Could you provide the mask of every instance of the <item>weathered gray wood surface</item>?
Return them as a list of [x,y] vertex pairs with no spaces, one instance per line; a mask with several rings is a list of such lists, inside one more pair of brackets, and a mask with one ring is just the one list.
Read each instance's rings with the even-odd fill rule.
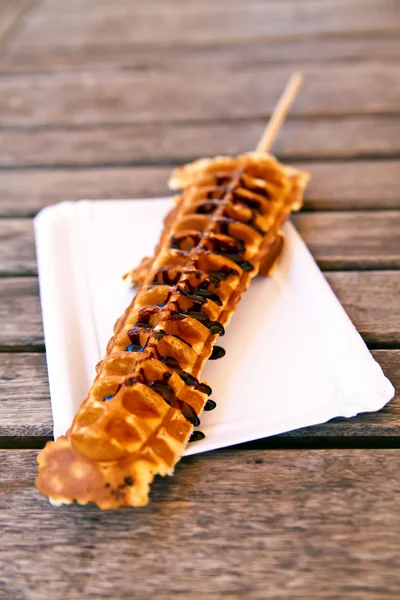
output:
[[[265,124],[265,119],[223,120],[218,121],[122,124],[114,123],[109,125],[41,126],[29,129],[12,127],[2,131],[0,143],[0,167],[26,167],[121,166],[176,164],[207,155],[237,153],[254,149]],[[273,149],[281,159],[293,162],[313,159],[317,161],[333,159],[398,157],[400,153],[400,118],[392,115],[375,117],[363,116],[303,119],[289,118]]]
[[[43,126],[47,125],[113,123],[223,119],[264,117],[271,112],[291,71],[290,67],[255,65],[251,68],[234,71],[224,78],[216,67],[188,72],[175,70],[170,72],[117,72],[113,70],[94,73],[52,73],[26,74],[23,78],[11,75],[0,79],[0,126]],[[324,67],[310,65],[303,69],[307,83],[292,110],[292,116],[303,116],[367,114],[379,115],[398,112],[400,93],[397,64],[389,63],[365,63],[357,65],[332,65],[328,70]]]
[[50,438],[52,434],[52,426],[49,390],[45,355],[41,353],[11,353],[1,355],[0,370],[0,438],[4,444],[12,440],[16,443],[15,438]]
[[216,3],[211,0],[200,3],[176,1],[166,3],[162,1],[143,3],[116,2],[111,4],[102,0],[100,7],[96,0],[81,3],[69,2],[66,9],[59,11],[58,3],[51,2],[42,4],[29,19],[24,19],[21,26],[22,31],[18,41],[19,46],[45,46],[51,48],[59,46],[105,46],[112,48],[123,43],[135,46],[166,44],[219,44],[232,41],[241,42],[267,37],[274,39],[311,35],[321,37],[334,34],[360,33],[397,33],[400,29],[396,2],[377,0],[331,0],[299,2],[250,0],[240,4],[235,0]]
[[400,268],[400,211],[357,211],[353,212],[326,212],[306,213],[294,215],[293,222],[303,238],[321,269],[395,269]]
[[0,455],[3,467],[0,495],[1,556],[4,565],[0,577],[8,598],[19,600],[75,600],[79,598],[176,598],[283,599],[337,598],[375,600],[399,599],[400,579],[398,496],[400,492],[399,450],[236,451],[224,450],[183,460],[178,466],[175,477],[155,482],[152,492],[152,502],[148,507],[102,513],[94,507],[52,507],[32,489],[35,472],[35,451],[3,451]]
[[150,45],[132,46],[122,42],[111,49],[108,45],[78,46],[64,45],[53,47],[50,53],[46,46],[24,46],[9,44],[0,58],[0,74],[66,71],[129,70],[168,69],[187,68],[215,61],[222,68],[228,70],[247,67],[254,63],[265,65],[278,63],[301,69],[308,63],[326,63],[327,69],[331,62],[347,61],[395,61],[399,58],[400,52],[396,33],[381,35],[377,32],[375,38],[370,35],[347,37],[341,34],[339,38],[329,36],[275,39],[267,38],[259,42],[250,41],[245,43],[226,42],[222,44],[210,46],[199,45],[185,46],[184,51],[180,45],[170,45],[166,53],[164,46]]
[[39,291],[37,278],[22,278],[14,278],[0,279],[0,324],[1,329],[0,338],[0,351],[12,349],[14,351],[28,351],[32,349],[42,351],[44,348],[44,344],[42,322],[40,310]]
[[400,88],[398,79],[400,16],[397,0],[250,0],[194,1],[182,0],[67,0],[18,1],[0,0],[0,449],[0,597],[8,600],[120,598],[337,599],[395,600],[400,597],[399,512],[400,393],[380,412],[334,421],[240,447],[183,460],[172,480],[156,482],[149,508],[104,514],[92,507],[53,508],[33,491],[36,451],[51,435],[51,415],[31,218],[44,206],[64,200],[167,196],[166,178],[172,166],[199,156],[252,150],[288,75],[297,68],[305,73],[305,85],[274,148],[281,159],[311,171],[312,179],[305,198],[305,210],[294,221],[342,303],[388,377],[400,390],[400,250],[399,227]]
[[[0,217],[23,217],[32,216],[43,207],[61,201],[82,199],[155,197],[170,195],[166,183],[171,167],[159,167],[145,166],[130,168],[112,167],[105,168],[0,170]],[[388,160],[386,161],[347,161],[312,163],[303,163],[298,166],[310,172],[312,177],[305,198],[305,209],[311,210],[391,209],[400,209],[399,175],[400,161]]]

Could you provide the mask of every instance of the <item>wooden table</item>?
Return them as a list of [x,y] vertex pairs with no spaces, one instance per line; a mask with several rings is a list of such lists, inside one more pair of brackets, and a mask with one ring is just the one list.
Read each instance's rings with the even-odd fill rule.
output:
[[400,453],[400,400],[398,396],[381,412],[333,422],[238,447],[185,459],[176,468],[176,477],[156,482],[148,508],[104,513],[93,507],[54,508],[33,490],[37,452],[51,436],[52,428],[31,217],[42,207],[65,199],[155,196],[166,193],[165,179],[172,166],[202,155],[239,152],[253,148],[289,73],[299,68],[307,81],[275,147],[280,158],[312,172],[304,210],[294,221],[329,282],[379,363],[395,385],[400,383],[400,157],[399,2],[387,0],[257,0],[149,1],[108,0],[1,0],[0,5],[0,339],[0,491],[0,599],[157,598],[396,599],[400,598]]

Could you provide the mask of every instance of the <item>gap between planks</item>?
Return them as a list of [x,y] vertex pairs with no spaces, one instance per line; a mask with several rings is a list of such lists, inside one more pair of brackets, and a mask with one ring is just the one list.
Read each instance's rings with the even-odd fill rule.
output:
[[[357,211],[303,212],[293,215],[292,221],[310,250],[320,268],[324,271],[345,271],[355,270],[359,271],[394,270],[400,269],[400,211],[379,211]],[[33,223],[30,219],[10,219],[0,219],[0,277],[5,278],[37,275],[34,240]]]
[[207,3],[191,3],[145,4],[139,9],[135,3],[126,4],[117,1],[108,6],[96,4],[96,11],[90,3],[81,4],[78,11],[68,4],[68,10],[62,10],[62,17],[48,4],[42,4],[30,15],[25,28],[16,41],[19,46],[42,46],[54,48],[60,45],[89,47],[103,45],[111,49],[121,43],[121,39],[140,46],[151,40],[152,44],[209,45],[215,43],[248,43],[252,41],[325,38],[339,34],[358,36],[367,34],[386,35],[398,32],[399,26],[394,4],[365,0],[362,8],[344,0],[333,2],[302,2],[300,11],[297,4],[284,2],[262,3],[249,0],[244,4],[239,2]]
[[[64,125],[68,123],[81,124],[109,122],[129,123],[133,114],[135,119],[150,124],[154,119],[168,121],[196,119],[251,117],[265,117],[271,112],[288,75],[285,69],[251,65],[247,68],[230,72],[228,77],[222,77],[220,70],[201,69],[188,75],[182,72],[125,72],[112,70],[108,72],[82,73],[78,77],[73,73],[51,73],[47,76],[30,75],[0,78],[0,124],[4,126]],[[372,64],[320,67],[305,66],[303,70],[307,84],[292,111],[292,115],[305,115],[319,117],[326,115],[345,116],[399,114],[397,65],[390,63],[384,65]],[[386,92],[381,94],[383,84]]]
[[357,37],[339,35],[328,39],[310,39],[297,42],[266,40],[262,43],[253,42],[241,45],[185,46],[142,46],[133,48],[128,44],[121,44],[111,50],[106,47],[92,47],[88,49],[59,47],[50,52],[33,46],[20,50],[17,44],[7,53],[0,55],[0,72],[2,76],[15,74],[26,75],[30,73],[43,74],[50,72],[73,72],[105,70],[109,68],[116,70],[163,70],[171,68],[194,68],[213,59],[222,69],[243,68],[254,62],[258,64],[289,66],[299,68],[309,63],[338,63],[378,61],[398,61],[400,54],[397,36],[372,37],[368,35]]
[[[138,198],[167,196],[171,194],[166,184],[170,171],[168,167],[138,167],[133,169],[113,167],[107,170],[84,168],[77,170],[70,170],[62,168],[26,171],[23,177],[19,171],[0,171],[0,217],[32,217],[43,207],[62,201],[83,198],[91,199]],[[400,161],[342,161],[340,162],[302,163],[300,166],[311,173],[311,180],[306,190],[305,203],[305,210],[330,210],[400,209],[400,198],[398,180]]]
[[[31,163],[20,165],[0,165],[0,173],[15,172],[23,172],[61,170],[70,171],[93,170],[97,171],[115,169],[163,168],[168,168],[170,171],[184,163],[188,163],[198,159],[198,155],[193,155],[174,159],[156,160],[151,159],[130,161],[99,162],[93,163],[89,162],[75,163],[48,163],[44,164],[36,163]],[[308,155],[303,158],[297,155],[283,154],[276,153],[275,155],[278,160],[292,165],[296,164],[303,167],[312,161],[314,165],[323,164],[327,162],[334,163],[343,163],[343,156],[330,155],[318,156]],[[400,161],[400,151],[398,152],[391,152],[386,155],[370,153],[351,157],[351,162],[363,162],[367,161],[371,162]]]
[[398,548],[400,525],[398,514],[398,495],[399,487],[398,450],[347,450],[275,451],[249,450],[241,452],[227,449],[184,459],[177,465],[175,477],[157,479],[153,484],[150,504],[144,508],[102,512],[93,506],[53,507],[33,489],[37,451],[1,451],[0,458],[3,467],[0,482],[3,507],[0,513],[3,589],[10,598],[19,598],[42,599],[65,600],[111,598],[132,598],[132,590],[136,597],[196,600],[201,596],[207,598],[245,598],[252,600],[268,597],[276,599],[343,598],[347,600],[398,600],[400,562]]
[[[1,133],[0,166],[3,174],[7,169],[40,170],[53,168],[74,169],[110,169],[118,167],[133,168],[133,165],[173,166],[194,158],[219,154],[236,154],[253,148],[261,133],[266,120],[253,119],[195,122],[144,124],[73,125],[61,127],[46,125],[26,129],[12,128],[2,128]],[[300,119],[289,116],[273,151],[283,160],[306,163],[313,159],[313,164],[327,163],[330,158],[345,168],[344,162],[359,163],[374,157],[379,169],[391,157],[400,156],[400,120],[391,116],[376,117],[370,116]]]

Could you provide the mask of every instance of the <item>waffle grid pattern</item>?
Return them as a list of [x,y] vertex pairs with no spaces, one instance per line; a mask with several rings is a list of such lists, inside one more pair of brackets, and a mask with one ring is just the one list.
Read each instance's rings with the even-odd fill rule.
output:
[[66,437],[48,444],[39,457],[38,488],[56,504],[77,500],[82,503],[93,501],[103,508],[146,504],[150,484],[155,474],[171,474],[185,447],[211,392],[209,385],[199,380],[202,367],[212,353],[214,345],[228,323],[242,295],[258,271],[267,274],[280,251],[282,238],[281,227],[292,211],[299,208],[307,176],[303,173],[280,165],[273,157],[254,153],[237,156],[200,160],[176,170],[170,180],[171,187],[184,190],[175,198],[176,206],[166,219],[164,229],[154,257],[145,259],[128,277],[139,286],[137,294],[123,316],[117,322],[104,359],[97,367],[97,376]]

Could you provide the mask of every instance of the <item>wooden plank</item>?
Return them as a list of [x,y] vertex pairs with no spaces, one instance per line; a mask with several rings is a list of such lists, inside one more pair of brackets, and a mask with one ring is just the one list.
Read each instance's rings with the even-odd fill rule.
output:
[[27,275],[36,274],[37,270],[34,239],[33,232],[33,225],[31,220],[17,219],[9,219],[5,220],[0,220],[0,276],[19,275]]
[[132,47],[121,40],[121,45],[111,48],[107,46],[73,47],[53,47],[50,53],[48,49],[35,46],[27,48],[18,44],[9,46],[0,57],[0,74],[31,73],[45,71],[68,71],[125,70],[172,69],[194,70],[214,62],[220,70],[246,68],[255,63],[266,66],[272,63],[289,64],[292,68],[301,69],[309,62],[368,61],[386,61],[397,60],[400,55],[400,50],[397,36],[386,35],[382,37],[360,36],[340,36],[334,38],[266,39],[261,43],[232,44],[201,46],[187,46],[182,52],[182,47],[136,46]]
[[146,508],[103,512],[91,506],[54,508],[33,489],[36,451],[3,451],[1,481],[2,583],[7,598],[70,600],[78,598],[173,598],[198,599],[200,595],[207,598],[246,598],[254,600],[267,597],[276,599],[343,598],[351,600],[397,600],[400,592],[400,561],[398,547],[400,524],[398,505],[400,482],[397,450],[230,451],[208,453],[183,460],[178,466],[175,477],[156,481],[153,487],[151,504]]
[[26,353],[1,354],[0,369],[0,440],[16,437],[33,438],[45,438],[49,439],[52,435],[52,423],[46,361],[44,354]]
[[[122,13],[126,15],[137,12],[137,8],[133,6],[131,0],[115,0],[112,11],[108,0],[71,0],[59,7],[58,0],[42,0],[39,9],[36,13],[38,19],[55,18],[60,15],[67,16],[78,16],[84,11],[91,11],[98,9],[104,16],[108,12],[114,14]],[[143,10],[143,14],[153,13],[160,10],[165,14],[185,9],[189,12],[197,14],[201,11],[208,13],[213,9],[214,0],[203,0],[200,8],[194,3],[187,2],[187,0],[168,0],[168,4],[163,0],[152,0]],[[302,13],[296,13],[297,0],[270,0],[270,10],[277,14],[283,12],[290,13],[294,18]],[[322,13],[333,11],[334,7],[342,6],[335,0],[305,0],[302,4],[307,8],[303,9],[311,12],[315,2],[323,4]],[[388,4],[387,0],[372,0],[364,3],[365,9],[385,11]],[[224,5],[226,9],[234,10],[242,6],[240,0],[224,0]],[[354,11],[360,5],[360,0],[350,0],[346,5],[343,1],[342,5]],[[259,4],[263,4],[263,0],[253,0],[249,3],[249,7]],[[192,4],[192,8],[187,5]],[[273,6],[277,4],[282,6]]]
[[[271,112],[292,69],[278,66],[255,65],[229,73],[229,77],[222,76],[217,64],[189,73],[179,71],[159,72],[124,72],[111,70],[88,73],[65,72],[8,76],[0,79],[0,126],[22,126],[143,122],[224,119],[264,117]],[[306,83],[291,112],[293,116],[308,116],[398,113],[400,90],[397,65],[373,63],[332,65],[327,70],[324,66],[308,65],[304,70]]]
[[[84,198],[94,199],[155,197],[169,195],[166,183],[171,167],[136,167],[122,168],[114,167],[105,169],[82,168],[78,170],[66,169],[55,169],[0,171],[0,217],[14,217],[32,216],[43,207],[60,201]],[[306,210],[356,209],[377,208],[400,209],[400,196],[398,186],[398,174],[400,167],[399,161],[334,161],[336,162],[304,163],[298,166],[311,172],[312,178],[306,192],[305,205]]]
[[170,194],[165,183],[171,171],[171,167],[138,167],[136,168],[86,169],[73,170],[69,169],[33,170],[21,171],[0,171],[0,216],[31,216],[45,206],[66,200],[84,199],[92,199],[133,198],[163,196]]
[[[45,355],[26,353],[1,354],[0,371],[0,446],[11,447],[18,445],[24,447],[40,447],[45,439],[52,439],[52,421]],[[256,444],[268,447],[291,447],[320,444],[328,447],[333,439],[337,445],[348,443],[348,439],[356,446],[363,446],[368,439],[373,443],[381,443],[387,440],[399,442],[400,436],[400,350],[376,350],[371,352],[397,390],[395,398],[381,411],[373,413],[364,413],[350,419],[336,419],[327,423],[298,430],[270,438],[266,438]]]
[[359,269],[389,269],[400,268],[400,211],[392,211],[366,212],[359,211],[350,213],[346,212],[300,214],[293,217],[294,224],[303,238],[321,269],[328,270]]
[[6,349],[21,350],[29,350],[34,349],[40,351],[44,349],[44,344],[42,322],[40,308],[38,282],[36,278],[0,279],[0,352]]
[[[44,167],[122,165],[180,163],[202,156],[230,153],[234,154],[254,149],[265,124],[265,120],[171,123],[103,126],[43,127],[28,129],[3,129],[0,133],[0,167]],[[343,117],[304,119],[288,118],[274,146],[274,151],[283,160],[304,160],[315,158],[319,160],[372,157],[389,157],[400,154],[400,118],[391,116],[366,116],[362,117]]]
[[[327,279],[355,325],[368,344],[396,347],[400,344],[400,306],[398,300],[400,292],[400,271],[368,271],[364,272],[336,272],[326,273]],[[0,350],[25,348],[26,350],[43,348],[43,333],[41,321],[37,279],[31,277],[12,278],[0,279]]]
[[[400,269],[400,211],[357,211],[350,213],[346,212],[306,213],[294,215],[293,221],[312,253],[320,268],[327,270],[360,269]],[[32,221],[23,219],[0,219],[0,276],[36,275],[37,271]]]
[[234,41],[241,42],[254,39],[292,37],[315,35],[320,37],[340,33],[397,33],[400,28],[395,2],[376,0],[363,0],[362,4],[353,0],[340,0],[319,2],[311,1],[299,3],[265,2],[258,0],[249,0],[244,4],[236,0],[226,0],[222,3],[170,2],[129,3],[123,2],[103,3],[99,5],[92,2],[81,3],[76,11],[69,7],[62,12],[62,18],[57,10],[52,12],[45,4],[37,8],[24,22],[18,41],[19,46],[88,46],[95,45],[118,46],[123,41],[134,45],[151,44],[209,44]]
[[301,168],[305,168],[310,171],[312,177],[306,192],[305,208],[315,210],[327,210],[338,209],[342,210],[355,209],[387,209],[400,207],[400,196],[398,188],[398,175],[400,167],[400,163],[396,161],[366,161],[361,162],[345,161],[313,163],[297,165]]

